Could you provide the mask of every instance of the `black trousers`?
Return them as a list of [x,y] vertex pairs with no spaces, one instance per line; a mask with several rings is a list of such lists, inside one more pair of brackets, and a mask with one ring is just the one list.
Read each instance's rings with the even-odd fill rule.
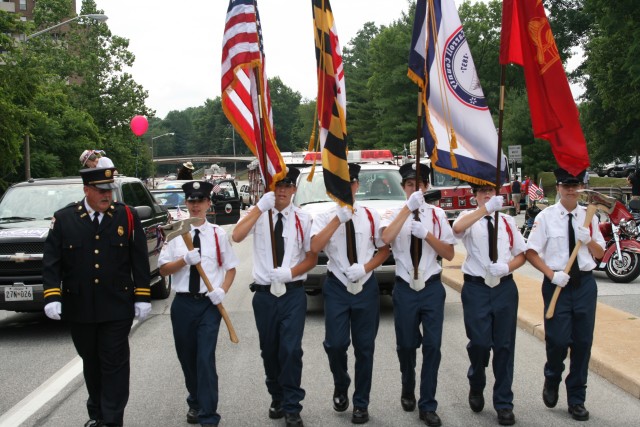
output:
[[87,403],[88,414],[91,419],[100,420],[109,425],[123,425],[124,410],[128,401],[129,393],[130,355],[128,336],[134,319],[98,323],[70,323],[70,329],[73,342],[79,355],[83,360],[83,373],[89,396]]

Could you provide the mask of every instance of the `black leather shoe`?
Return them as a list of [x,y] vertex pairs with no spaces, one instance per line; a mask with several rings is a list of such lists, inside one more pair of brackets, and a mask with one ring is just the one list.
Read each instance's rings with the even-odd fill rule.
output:
[[333,406],[334,410],[338,412],[342,412],[346,411],[349,406],[349,400],[346,394],[346,392],[342,392],[334,391],[333,400]]
[[501,408],[501,409],[497,409],[497,413],[498,421],[499,425],[514,425],[515,423],[515,417],[511,408]]
[[201,424],[201,427],[218,427],[218,424]]
[[578,404],[574,405],[570,405],[568,408],[568,411],[572,416],[573,419],[579,421],[587,421],[589,418],[589,412],[585,407],[583,404]]
[[403,393],[401,396],[401,405],[404,411],[409,412],[411,412],[415,410],[416,404],[416,400],[415,395],[412,391],[408,393]]
[[101,420],[97,420],[89,419],[84,425],[84,427],[100,427],[102,426],[102,422]]
[[269,408],[269,418],[274,419],[279,419],[283,417],[284,415],[281,404],[281,401],[275,400],[273,400]]
[[304,425],[299,413],[286,413],[285,415],[286,427],[303,427]]
[[441,419],[440,418],[437,414],[436,412],[430,411],[420,411],[419,416],[420,420],[424,421],[424,422],[427,426],[434,427],[438,427],[442,425]]
[[355,406],[353,411],[352,418],[352,423],[355,424],[363,424],[368,422],[369,420],[369,416],[368,412],[366,408],[356,407]]
[[186,416],[187,423],[192,424],[197,424],[198,422],[198,410],[194,408],[189,408],[189,409]]
[[556,406],[558,399],[558,392],[559,384],[552,385],[550,381],[545,379],[545,381],[542,395],[544,404],[549,408],[553,408]]
[[470,389],[469,393],[468,400],[469,405],[473,412],[480,412],[483,410],[485,402],[482,390],[478,390]]

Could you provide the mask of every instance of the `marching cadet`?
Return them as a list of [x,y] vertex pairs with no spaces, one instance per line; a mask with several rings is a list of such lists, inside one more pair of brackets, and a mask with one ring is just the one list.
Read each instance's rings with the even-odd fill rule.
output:
[[136,211],[121,203],[112,201],[112,189],[116,188],[114,181],[114,168],[92,168],[80,170],[85,197],[80,201],[69,205],[54,213],[50,231],[44,245],[43,274],[45,313],[49,318],[68,322],[72,339],[78,353],[83,360],[83,373],[88,393],[87,408],[90,419],[84,427],[121,426],[129,394],[130,354],[128,337],[134,317],[144,320],[151,310],[150,297],[150,272],[145,234]]
[[[582,188],[585,170],[576,176],[559,167],[554,171],[557,191],[560,197],[559,202],[543,210],[536,216],[534,225],[527,242],[527,260],[544,274],[542,289],[545,314],[557,285],[563,289],[559,295],[553,317],[544,321],[547,360],[544,369],[543,403],[551,409],[557,405],[559,385],[564,367],[564,361],[570,348],[570,369],[565,381],[567,394],[568,410],[574,420],[583,421],[589,420],[589,414],[584,405],[586,394],[587,378],[595,321],[597,298],[597,285],[591,271],[597,266],[593,258],[600,259],[604,254],[605,242],[598,225],[598,218],[594,216],[589,227],[583,227],[586,216],[586,208],[578,205],[578,189]],[[563,273],[577,240],[582,242],[570,274]]]
[[[211,204],[211,192],[214,184],[204,181],[186,182],[182,187],[190,217],[200,219],[197,226],[192,225],[194,250],[189,251],[182,239],[177,238],[170,241],[163,247],[158,260],[158,265],[163,276],[172,275],[172,285],[175,290],[175,297],[171,306],[171,319],[176,352],[182,368],[188,393],[187,402],[189,408],[186,417],[188,423],[193,424],[200,422],[203,427],[217,426],[221,418],[217,411],[219,398],[215,354],[218,334],[222,317],[219,310],[215,306],[221,303],[233,282],[239,262],[231,246],[226,233],[221,227],[206,221],[206,213]],[[214,290],[209,292],[196,267],[199,262]]]
[[[275,183],[275,191],[264,194],[258,202],[237,224],[231,236],[235,242],[241,242],[250,234],[254,235],[253,243],[254,265],[253,272],[254,282],[249,287],[255,294],[252,301],[265,372],[267,389],[272,399],[268,414],[270,419],[278,419],[284,416],[287,427],[304,426],[300,414],[305,393],[301,385],[303,349],[302,344],[307,304],[303,283],[307,272],[317,264],[317,254],[310,251],[311,217],[290,202],[296,190],[296,181],[300,171],[290,166],[286,176]],[[277,267],[274,267],[269,216],[270,210],[272,215],[274,241]]]
[[324,248],[329,260],[327,276],[323,286],[325,321],[325,334],[324,347],[327,354],[334,382],[333,409],[341,413],[349,408],[348,390],[351,380],[348,373],[347,352],[350,341],[350,330],[355,354],[355,389],[353,395],[352,423],[365,424],[369,419],[368,407],[372,378],[375,343],[379,322],[379,289],[373,270],[384,262],[389,254],[389,247],[380,239],[379,228],[380,220],[377,212],[355,203],[355,196],[359,186],[359,164],[349,164],[351,188],[354,200],[353,211],[347,206],[333,208],[315,218],[311,229],[311,252],[317,253]]
[[[436,392],[438,372],[441,359],[441,348],[444,314],[445,290],[441,280],[441,267],[437,261],[438,255],[448,260],[453,259],[455,239],[445,213],[442,209],[426,203],[424,193],[429,187],[429,166],[421,164],[419,168],[420,179],[416,178],[416,163],[405,163],[400,169],[402,184],[407,200],[404,206],[385,213],[381,223],[383,241],[391,246],[396,263],[396,277],[393,292],[394,318],[397,353],[400,365],[402,383],[401,406],[407,412],[413,411],[416,405],[415,382],[416,351],[422,345],[423,356],[420,381],[419,418],[429,426],[440,426],[442,422],[436,412],[437,407]],[[413,253],[417,247],[418,277],[414,275]],[[419,331],[422,324],[423,334]]]
[[[463,307],[465,329],[469,341],[467,348],[470,364],[467,375],[470,387],[468,402],[473,412],[480,412],[484,407],[484,390],[486,383],[485,369],[488,365],[491,351],[493,350],[492,366],[495,379],[493,391],[493,404],[500,425],[513,425],[515,421],[512,389],[518,302],[520,297],[511,273],[525,263],[526,244],[512,216],[499,213],[497,246],[493,243],[495,227],[493,213],[503,207],[503,196],[497,196],[495,186],[470,184],[479,207],[471,211],[463,211],[453,224],[453,230],[456,237],[462,240],[467,252],[467,256],[462,266],[464,280],[461,296]],[[492,263],[494,247],[497,251],[496,261]]]

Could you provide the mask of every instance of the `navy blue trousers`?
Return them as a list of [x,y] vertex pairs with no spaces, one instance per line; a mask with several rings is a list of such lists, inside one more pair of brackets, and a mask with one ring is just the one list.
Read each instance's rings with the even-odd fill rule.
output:
[[333,375],[335,389],[339,392],[347,392],[351,381],[348,371],[347,352],[352,336],[355,359],[355,388],[352,401],[354,406],[368,409],[372,379],[375,344],[380,318],[379,291],[377,281],[374,274],[364,283],[362,292],[355,295],[348,292],[345,286],[333,274],[328,274],[323,286],[325,321],[325,334],[324,347],[327,354],[331,371]]
[[[562,373],[564,369],[564,361],[570,348],[570,369],[565,381],[569,405],[583,404],[586,397],[587,377],[595,324],[595,316],[597,300],[597,284],[592,274],[582,276],[580,286],[568,285],[560,292],[555,309],[554,316],[550,319],[544,321],[547,361],[544,368],[544,376],[552,384],[559,384],[562,379]],[[545,313],[556,287],[545,277],[542,287]]]
[[73,342],[79,355],[83,360],[83,372],[86,385],[89,395],[87,406],[89,417],[95,420],[102,420],[106,423],[117,425],[123,425],[124,411],[129,397],[130,351],[128,337],[132,325],[133,319],[99,323],[83,323],[69,322]]
[[[420,396],[418,402],[418,406],[421,411],[436,411],[438,403],[435,397],[437,386],[438,372],[441,359],[441,347],[446,293],[440,278],[426,282],[425,288],[417,292],[410,288],[409,284],[397,276],[392,297],[394,309],[394,318],[396,337],[396,349],[400,366],[403,393],[408,392],[414,393],[416,378],[415,371],[417,350],[422,344],[422,352],[423,358],[420,379]],[[423,333],[419,332],[421,325]]]
[[215,353],[221,318],[219,311],[208,298],[195,299],[189,296],[176,295],[171,307],[171,318],[175,345],[178,358],[182,368],[188,393],[187,402],[190,408],[198,410],[198,419],[201,424],[218,424],[221,417],[217,412],[218,398],[218,378],[216,367]]
[[305,396],[305,392],[301,385],[303,362],[302,340],[304,331],[307,302],[304,288],[288,289],[283,296],[277,297],[268,292],[256,292],[252,301],[256,326],[258,331],[261,353],[266,376],[266,386],[273,400],[277,400],[282,402],[283,411],[287,413],[299,413],[302,408],[301,402]]
[[470,387],[475,390],[484,390],[486,383],[485,369],[488,365],[491,351],[493,350],[492,366],[495,380],[493,390],[493,405],[495,409],[513,408],[513,394],[512,390],[517,322],[517,314],[519,299],[518,289],[513,279],[504,277],[497,287],[491,288],[483,283],[465,280],[461,294],[461,298],[463,306],[465,330],[469,341],[467,348],[470,365],[467,375]]

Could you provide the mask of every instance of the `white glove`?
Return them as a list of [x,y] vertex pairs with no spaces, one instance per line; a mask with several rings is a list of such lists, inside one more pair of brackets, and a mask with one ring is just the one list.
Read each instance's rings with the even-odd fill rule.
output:
[[570,276],[562,271],[555,271],[551,282],[556,285],[561,287],[565,287],[569,281],[570,280]]
[[45,313],[47,317],[53,320],[61,320],[61,302],[58,301],[54,301],[49,303],[45,305],[44,310]]
[[271,209],[275,206],[275,193],[273,192],[268,192],[261,197],[257,204],[258,209],[262,212],[265,212]]
[[506,276],[509,272],[509,267],[507,263],[492,263],[488,266],[488,270],[492,276],[499,277]]
[[135,302],[134,305],[135,317],[139,319],[139,321],[143,321],[149,314],[151,311],[151,307],[152,309],[151,303],[147,302]]
[[206,295],[211,301],[214,305],[218,305],[218,304],[222,303],[223,300],[226,294],[223,288],[217,287],[219,288],[216,288],[211,292],[206,293]]
[[292,281],[292,274],[291,269],[282,267],[277,267],[279,268],[272,269],[270,273],[270,278],[271,282],[275,282],[286,283]]
[[424,240],[427,236],[428,232],[424,225],[419,221],[415,220],[413,220],[411,224],[411,234],[416,237],[422,240]]
[[504,200],[504,196],[492,196],[489,200],[485,205],[486,208],[488,213],[491,214],[498,210],[502,208]]
[[187,265],[195,265],[201,262],[201,256],[198,249],[194,249],[186,253],[183,259]]
[[583,245],[588,245],[588,244],[591,240],[590,232],[588,228],[581,226],[580,225],[577,229],[577,233],[576,238],[580,241],[581,241]]
[[347,206],[342,206],[344,207],[339,208],[337,212],[338,219],[339,219],[341,223],[344,223],[352,219],[353,213],[351,209]]
[[366,274],[365,268],[363,264],[354,263],[346,270],[345,274],[351,283],[352,282],[356,282],[360,279],[364,277]]
[[419,190],[412,193],[405,203],[409,210],[413,212],[414,211],[418,209],[424,202],[424,193]]

